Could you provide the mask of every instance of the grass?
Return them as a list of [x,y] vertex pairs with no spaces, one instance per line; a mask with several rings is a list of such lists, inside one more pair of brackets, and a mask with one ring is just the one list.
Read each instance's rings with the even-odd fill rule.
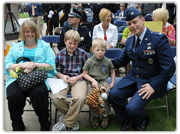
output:
[[[172,102],[170,105],[170,114],[171,114],[169,118],[168,118],[166,110],[166,108],[148,109],[146,110],[151,120],[151,121],[148,127],[147,127],[146,131],[175,131],[176,129],[176,89],[175,89],[171,91],[170,92],[170,102]],[[88,126],[80,128],[79,131],[121,131],[122,124],[118,122],[116,116],[113,114],[111,114],[109,120],[109,125],[106,129],[102,129],[99,125],[99,127],[95,129],[89,124]],[[151,107],[160,105],[164,105],[165,103],[165,97],[164,97],[154,100],[150,101],[147,106],[147,107]]]
[[[29,14],[25,12],[26,13],[19,13],[19,17],[22,18],[29,18]],[[42,19],[41,21],[43,25],[45,23],[46,22]]]
[[27,13],[19,13],[19,17],[22,18],[29,18],[29,14]]

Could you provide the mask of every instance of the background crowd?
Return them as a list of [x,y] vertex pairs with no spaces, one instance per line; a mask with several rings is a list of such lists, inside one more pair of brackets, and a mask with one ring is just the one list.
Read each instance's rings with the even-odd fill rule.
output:
[[[46,35],[61,34],[61,28],[69,24],[69,18],[68,14],[74,10],[72,9],[77,9],[81,14],[80,20],[79,24],[88,28],[90,35],[90,38],[94,38],[101,34],[96,31],[99,31],[97,27],[103,24],[103,29],[102,31],[106,37],[104,37],[108,43],[108,48],[120,47],[116,43],[121,42],[120,46],[124,47],[127,37],[131,36],[131,32],[130,34],[127,27],[125,32],[121,31],[123,35],[122,39],[118,40],[118,36],[117,32],[119,32],[119,25],[116,20],[126,21],[126,12],[129,7],[134,7],[141,11],[142,15],[145,17],[146,21],[163,21],[163,32],[168,36],[171,47],[176,45],[175,29],[176,31],[176,5],[173,3],[39,3],[35,3],[33,8],[33,4],[27,4],[27,10],[31,19],[35,21],[40,29],[42,29],[40,24],[40,20],[43,19],[47,25]],[[109,15],[110,17],[109,24],[104,25],[103,21],[106,21],[105,17]],[[100,10],[104,8],[109,10],[108,14],[103,12],[104,15],[100,14]],[[84,46],[84,50],[88,53],[91,46],[86,42],[89,45]],[[110,30],[113,25],[118,27],[117,31],[115,26],[114,30]],[[167,9],[167,11],[155,10],[161,8]],[[58,49],[60,50],[61,45],[58,45]],[[34,14],[32,8],[36,9]],[[123,26],[127,26],[126,22]],[[108,28],[106,27],[111,26]]]

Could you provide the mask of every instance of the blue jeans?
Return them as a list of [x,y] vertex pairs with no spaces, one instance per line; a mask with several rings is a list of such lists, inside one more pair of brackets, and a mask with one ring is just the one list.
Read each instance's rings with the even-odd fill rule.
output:
[[[133,121],[133,125],[137,126],[141,125],[142,121],[146,118],[147,114],[144,108],[150,100],[157,98],[155,92],[147,101],[146,99],[142,99],[143,96],[139,96],[139,95],[138,91],[141,89],[138,90],[137,85],[136,83],[133,84],[128,86],[124,88],[122,88],[118,89],[115,85],[110,91],[109,96],[109,100],[112,105],[113,108],[117,116],[119,122],[123,122],[128,120],[132,120]],[[132,97],[128,103],[127,99],[130,97]]]

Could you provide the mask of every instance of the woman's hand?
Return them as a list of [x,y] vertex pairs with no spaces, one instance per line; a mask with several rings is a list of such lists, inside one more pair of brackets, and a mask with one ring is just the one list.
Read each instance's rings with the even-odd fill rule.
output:
[[110,44],[106,47],[108,48],[112,48],[114,47]]
[[24,71],[24,73],[28,73],[27,74],[32,72],[34,70],[32,69],[26,68]]
[[25,69],[32,69],[36,68],[36,66],[34,62],[25,62],[27,63],[22,63],[22,68]]
[[27,68],[32,69],[36,68],[36,66],[35,62],[30,62]]

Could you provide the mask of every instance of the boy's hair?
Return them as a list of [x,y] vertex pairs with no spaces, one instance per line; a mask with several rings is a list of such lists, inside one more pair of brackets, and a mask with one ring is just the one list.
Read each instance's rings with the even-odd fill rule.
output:
[[92,49],[93,49],[99,45],[101,45],[102,48],[106,48],[104,49],[107,50],[107,41],[101,38],[95,38],[92,43]]
[[71,38],[75,39],[73,40],[79,43],[80,41],[80,36],[78,32],[74,30],[69,30],[65,33],[64,42],[65,42]]
[[20,30],[19,39],[23,41],[25,40],[25,32],[26,28],[30,28],[33,29],[36,35],[34,36],[36,36],[35,39],[36,41],[40,39],[41,38],[39,29],[38,28],[36,24],[31,20],[27,20],[23,22],[20,28]]

